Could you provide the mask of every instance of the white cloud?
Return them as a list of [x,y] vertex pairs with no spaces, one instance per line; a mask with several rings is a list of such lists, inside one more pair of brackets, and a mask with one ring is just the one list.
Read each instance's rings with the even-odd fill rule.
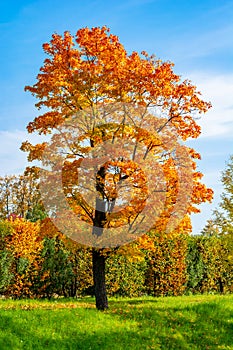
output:
[[37,135],[28,135],[26,131],[18,130],[12,131],[0,131],[0,157],[1,161],[0,176],[19,174],[23,172],[25,168],[28,164],[27,159],[27,155],[19,149],[23,141],[28,140],[33,143],[40,142]]
[[201,91],[203,99],[212,102],[212,108],[197,122],[202,128],[202,133],[201,137],[210,137],[223,138],[224,143],[224,137],[233,137],[233,74],[219,75],[215,75],[199,73],[193,73],[189,75],[193,83],[197,85],[199,91]]
[[202,127],[202,133],[199,139],[195,140],[194,141],[203,158],[199,165],[204,175],[203,181],[206,185],[214,190],[214,196],[212,204],[205,203],[200,206],[201,213],[196,215],[192,215],[193,231],[195,233],[200,233],[206,222],[211,216],[214,209],[217,208],[220,200],[220,196],[223,191],[223,187],[221,183],[221,173],[224,169],[224,161],[227,161],[229,154],[233,153],[233,74],[224,74],[220,75],[209,72],[194,72],[188,75],[193,83],[197,86],[198,90],[201,91],[203,99],[212,103],[212,108],[196,122]]

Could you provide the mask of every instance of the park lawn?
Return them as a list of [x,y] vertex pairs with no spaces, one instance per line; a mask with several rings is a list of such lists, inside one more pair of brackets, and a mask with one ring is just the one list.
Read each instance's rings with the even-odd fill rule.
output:
[[0,350],[37,349],[49,349],[100,350],[104,349],[109,350],[119,349],[126,350],[160,349],[169,350],[188,349],[192,350],[199,349],[233,349],[233,295],[199,295],[197,296],[169,297],[159,298],[146,297],[129,299],[125,298],[110,298],[109,305],[109,310],[102,312],[96,310],[94,300],[90,298],[75,300],[71,299],[43,300],[0,300]]

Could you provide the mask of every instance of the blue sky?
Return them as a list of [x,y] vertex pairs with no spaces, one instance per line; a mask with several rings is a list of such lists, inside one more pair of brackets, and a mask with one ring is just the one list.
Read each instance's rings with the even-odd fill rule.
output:
[[213,204],[201,205],[202,213],[193,217],[194,232],[198,233],[202,229],[218,202],[222,190],[220,180],[221,173],[233,149],[233,1],[215,0],[179,0],[148,0],[88,1],[68,0],[64,1],[46,0],[2,0],[0,4],[0,46],[1,50],[0,63],[0,158],[1,162],[0,175],[10,174],[22,172],[26,164],[26,155],[19,151],[20,143],[29,137],[26,132],[26,125],[38,114],[34,106],[35,101],[30,94],[24,92],[24,86],[33,84],[45,57],[42,50],[42,44],[50,40],[52,33],[62,33],[67,29],[73,34],[80,28],[86,26],[90,27],[106,25],[110,28],[112,33],[118,35],[121,41],[129,52],[133,50],[140,51],[145,50],[163,60],[169,60],[175,63],[175,72],[192,80],[203,94],[204,98],[211,101],[213,105],[213,109],[200,119],[199,123],[202,128],[202,134],[200,138],[191,142],[192,146],[202,154],[202,161],[198,163],[199,170],[205,174],[204,182],[215,190],[215,198]]

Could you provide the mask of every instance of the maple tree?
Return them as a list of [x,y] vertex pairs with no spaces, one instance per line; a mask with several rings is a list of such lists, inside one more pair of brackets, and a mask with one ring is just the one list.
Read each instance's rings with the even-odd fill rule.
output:
[[[34,146],[25,140],[21,148],[29,153],[28,161],[41,160],[43,165],[50,168],[41,173],[43,201],[59,229],[73,239],[79,242],[93,247],[92,252],[93,273],[97,309],[108,308],[105,280],[105,262],[110,251],[132,241],[141,236],[140,246],[148,247],[152,245],[153,238],[145,233],[154,229],[172,233],[186,214],[200,211],[195,205],[212,198],[212,191],[201,183],[202,174],[196,170],[196,161],[201,155],[181,143],[190,137],[195,139],[200,133],[200,128],[195,120],[196,114],[205,113],[210,107],[210,103],[203,101],[196,87],[173,72],[173,63],[160,61],[144,52],[128,54],[116,35],[111,35],[107,27],[79,29],[74,37],[67,30],[63,35],[53,34],[51,41],[42,45],[47,56],[34,85],[25,87],[40,101],[35,105],[39,109],[43,108],[43,113],[28,124],[27,131],[51,136],[50,140]],[[190,226],[189,219],[182,221],[183,230],[189,231]],[[127,250],[131,246],[127,245],[119,250]]]

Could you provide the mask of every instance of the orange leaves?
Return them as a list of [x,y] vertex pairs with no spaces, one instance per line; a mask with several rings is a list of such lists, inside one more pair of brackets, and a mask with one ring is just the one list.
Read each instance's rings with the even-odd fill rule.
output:
[[41,239],[45,238],[46,237],[53,238],[57,236],[61,237],[60,238],[64,236],[58,231],[58,229],[56,227],[48,217],[41,222],[40,231],[40,235]]
[[63,37],[57,33],[52,35],[52,39],[50,43],[44,43],[43,45],[43,49],[45,53],[51,56],[55,56],[55,55],[60,53],[62,47],[62,52],[64,53],[68,53],[72,48],[74,46],[73,39],[72,35],[67,31],[64,32],[64,37]]
[[41,134],[45,134],[49,133],[49,131],[58,126],[62,123],[63,119],[61,114],[58,112],[48,112],[41,116],[37,117],[34,121],[29,123],[27,127],[28,132],[31,133],[35,131],[37,131]]
[[212,201],[213,197],[213,190],[209,188],[208,188],[203,184],[199,182],[198,182],[194,185],[193,194],[193,199],[192,197],[193,203],[197,204],[201,204],[202,202],[211,201]]
[[[46,159],[47,144],[43,143],[33,146],[27,141],[22,145],[22,149],[29,153],[29,160],[43,159],[46,166],[51,164],[51,174],[47,176],[48,203],[60,208],[60,215],[68,205],[85,223],[95,223],[99,214],[98,228],[113,228],[124,225],[142,224],[145,217],[137,217],[146,207],[145,214],[150,213],[150,225],[164,229],[170,217],[174,218],[177,213],[176,225],[188,213],[195,211],[194,205],[212,199],[212,191],[201,184],[201,174],[196,171],[195,159],[200,159],[200,155],[192,149],[180,145],[180,140],[199,137],[201,130],[195,119],[196,114],[205,113],[212,105],[201,99],[201,95],[190,81],[181,79],[173,70],[174,64],[155,59],[144,51],[140,54],[134,51],[128,54],[116,35],[111,34],[109,28],[105,27],[82,28],[73,36],[67,31],[62,35],[54,34],[50,42],[43,45],[43,49],[48,56],[40,70],[35,85],[26,87],[39,101],[36,105],[39,109],[45,107],[47,111],[28,124],[28,132],[51,133],[51,143],[48,147],[51,157]],[[58,191],[63,192],[65,199],[60,207],[55,192],[49,196],[49,188],[54,182],[56,170],[60,180],[55,183],[60,186]],[[101,210],[97,210],[95,206],[98,201],[102,204]],[[186,219],[186,231],[191,230]]]
[[86,27],[78,30],[76,34],[76,41],[81,49],[82,53],[88,57],[99,57],[103,57],[107,50],[111,60],[110,51],[110,47],[112,50],[112,58],[114,55],[114,47],[120,49],[121,44],[119,42],[118,37],[113,35],[109,35],[109,29],[105,26],[101,28],[95,27],[90,29]]
[[29,161],[38,160],[40,160],[42,157],[47,144],[46,142],[41,143],[43,144],[38,144],[35,146],[34,146],[27,141],[24,141],[21,146],[21,150],[25,151],[29,153],[28,158]]
[[201,129],[199,125],[197,125],[193,118],[190,116],[188,116],[182,117],[182,115],[175,115],[171,116],[171,122],[175,127],[182,139],[185,140],[189,137],[196,138],[200,135],[201,131]]
[[[28,126],[29,133],[36,130],[46,133],[46,129],[52,129],[61,123],[61,118],[65,118],[68,114],[90,106],[105,102],[114,102],[119,101],[139,103],[145,106],[149,105],[158,107],[167,113],[167,119],[171,121],[183,139],[190,137],[197,137],[200,131],[191,116],[194,112],[202,113],[207,111],[210,105],[200,99],[195,87],[188,81],[182,82],[179,76],[173,73],[173,63],[155,60],[153,56],[149,57],[146,52],[142,52],[143,58],[136,51],[128,55],[117,36],[110,34],[108,27],[85,28],[79,29],[74,38],[69,32],[65,32],[63,36],[54,33],[50,42],[43,45],[43,49],[51,58],[46,59],[39,75],[37,83],[32,86],[27,86],[26,90],[30,91],[41,101],[36,105],[40,107],[45,106],[53,109],[52,113],[46,113]],[[49,121],[50,116],[53,121]]]
[[197,159],[201,160],[201,155],[192,148],[187,148],[187,150],[190,154],[190,155],[193,159]]

